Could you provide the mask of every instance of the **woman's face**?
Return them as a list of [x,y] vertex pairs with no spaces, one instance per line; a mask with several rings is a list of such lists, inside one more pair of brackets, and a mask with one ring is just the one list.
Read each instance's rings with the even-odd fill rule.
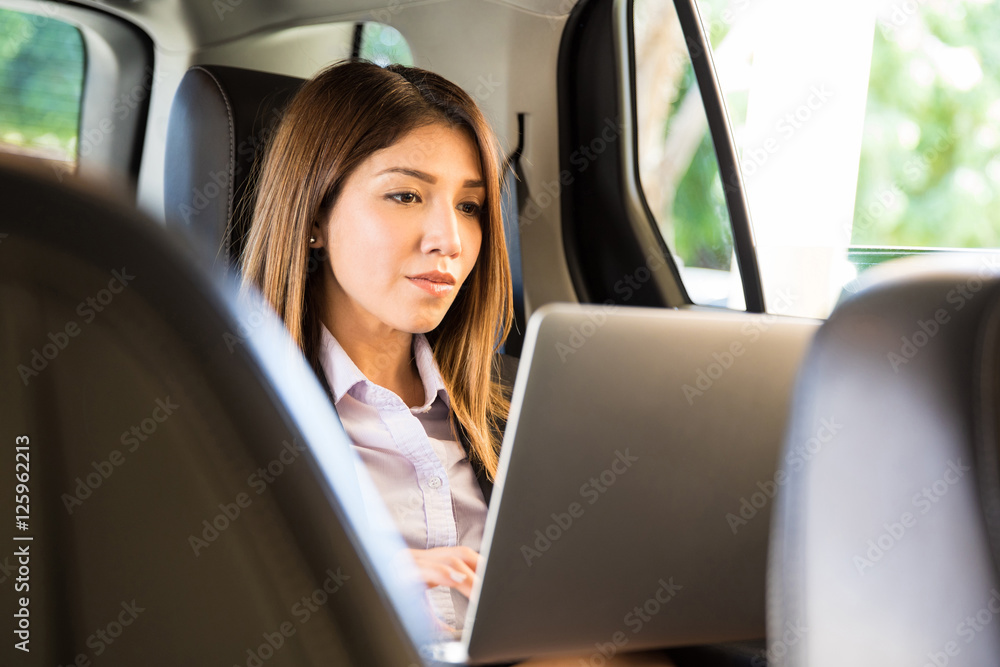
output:
[[315,247],[326,247],[330,262],[323,268],[328,319],[370,333],[397,331],[423,334],[438,326],[476,262],[482,239],[480,217],[486,195],[477,148],[466,131],[443,124],[434,124],[415,129],[393,145],[371,155],[350,174],[326,220],[314,225]]

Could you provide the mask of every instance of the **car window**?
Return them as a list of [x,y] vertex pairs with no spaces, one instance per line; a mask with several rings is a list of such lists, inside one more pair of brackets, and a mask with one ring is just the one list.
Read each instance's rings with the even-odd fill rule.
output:
[[1000,81],[997,77],[1000,54],[995,45],[995,34],[1000,25],[1000,4],[979,2],[921,3],[909,14],[897,7],[877,14],[851,240],[853,246],[906,246],[976,248],[1000,246],[1000,211],[994,203],[1000,195]]
[[76,164],[85,57],[82,35],[76,27],[44,16],[0,9],[0,150],[39,158],[71,168]]
[[671,0],[634,0],[633,25],[636,75],[634,92],[637,126],[639,178],[643,194],[656,223],[657,230],[672,253],[689,296],[697,304],[744,308],[744,301],[739,272],[734,258],[732,228],[709,126],[680,22]]
[[413,57],[409,46],[405,39],[400,32],[391,26],[374,22],[363,23],[359,56],[383,66],[395,63],[411,66],[413,65]]
[[[857,289],[859,273],[885,260],[911,254],[951,250],[973,253],[1000,247],[1000,211],[993,203],[1000,194],[1000,101],[994,33],[1000,26],[1000,5],[976,0],[958,0],[942,3],[885,1],[837,6],[783,1],[698,0],[703,25],[711,40],[716,68],[729,110],[751,213],[768,311],[825,318],[841,296]],[[824,31],[802,30],[803,25],[825,25]]]

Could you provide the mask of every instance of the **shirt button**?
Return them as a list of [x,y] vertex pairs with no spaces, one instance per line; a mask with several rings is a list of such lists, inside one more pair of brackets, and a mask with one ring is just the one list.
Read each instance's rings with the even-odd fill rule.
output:
[[438,489],[442,485],[442,481],[438,476],[434,476],[428,479],[428,486],[433,489]]

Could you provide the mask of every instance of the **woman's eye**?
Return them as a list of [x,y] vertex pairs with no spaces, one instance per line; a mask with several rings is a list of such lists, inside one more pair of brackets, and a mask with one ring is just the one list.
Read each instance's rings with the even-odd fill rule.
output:
[[389,198],[393,199],[399,202],[404,204],[408,204],[415,203],[418,199],[418,194],[411,192],[403,192],[390,195],[389,194]]
[[481,211],[481,208],[477,203],[468,202],[460,204],[459,209],[467,215],[474,216],[478,216]]

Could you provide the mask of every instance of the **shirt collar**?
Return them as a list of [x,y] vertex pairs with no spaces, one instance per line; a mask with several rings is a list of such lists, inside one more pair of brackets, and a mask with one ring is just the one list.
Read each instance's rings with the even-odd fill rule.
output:
[[[324,324],[322,325],[320,362],[332,390],[335,405],[359,384],[368,389],[383,389],[368,380]],[[418,370],[424,388],[425,402],[421,407],[410,408],[413,413],[427,412],[439,396],[450,409],[450,400],[442,377],[433,356],[433,351],[424,334],[415,334],[413,346]],[[370,392],[354,392],[355,397],[364,401],[364,395]]]
[[440,396],[443,401],[450,409],[450,399],[444,382],[433,356],[433,351],[424,334],[415,334],[414,343],[417,367],[424,387],[425,397],[425,404],[414,412],[424,412],[430,409],[436,399]]

